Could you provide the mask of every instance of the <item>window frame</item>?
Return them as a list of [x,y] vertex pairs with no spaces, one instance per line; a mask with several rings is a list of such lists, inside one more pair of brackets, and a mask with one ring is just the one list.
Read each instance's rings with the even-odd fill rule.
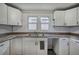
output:
[[[38,17],[36,16],[28,16],[27,23],[27,27],[29,31],[33,31],[37,30],[37,29],[38,25],[37,27],[38,21]],[[37,19],[35,23],[33,22],[29,22],[29,17],[36,17]],[[36,29],[29,29],[29,25],[31,25],[32,24],[36,24]]]
[[[43,31],[48,31],[49,30],[49,26],[50,20],[49,16],[41,16],[40,19],[40,29]],[[41,22],[41,17],[47,17],[48,18],[48,22],[45,23]],[[48,29],[44,30],[46,29],[42,29],[42,25],[45,25],[43,24],[48,24]]]

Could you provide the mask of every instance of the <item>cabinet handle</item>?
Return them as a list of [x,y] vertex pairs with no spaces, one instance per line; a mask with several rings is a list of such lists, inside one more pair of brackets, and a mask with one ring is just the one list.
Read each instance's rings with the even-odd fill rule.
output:
[[19,22],[17,22],[17,25],[19,25]]
[[78,20],[77,23],[78,25]]
[[35,42],[35,45],[38,45],[38,42]]
[[1,44],[0,47],[4,46],[4,44]]

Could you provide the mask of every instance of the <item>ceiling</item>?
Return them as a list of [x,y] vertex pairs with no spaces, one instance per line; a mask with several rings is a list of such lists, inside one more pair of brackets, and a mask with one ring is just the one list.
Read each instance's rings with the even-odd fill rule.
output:
[[18,8],[22,10],[49,10],[58,9],[62,9],[69,8],[76,5],[76,3],[10,3],[10,5],[11,5]]

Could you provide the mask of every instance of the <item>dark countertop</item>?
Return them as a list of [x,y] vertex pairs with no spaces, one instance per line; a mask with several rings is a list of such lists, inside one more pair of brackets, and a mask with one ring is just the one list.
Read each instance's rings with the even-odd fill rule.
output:
[[[48,38],[49,36],[45,36],[46,34],[51,35],[52,38],[54,35],[57,35],[58,36],[59,35],[60,36],[60,35],[65,35],[65,36],[79,36],[79,34],[78,33],[69,33],[69,32],[10,32],[10,33],[0,34],[0,43],[11,39],[15,37],[39,37],[40,38],[40,37],[47,37]],[[39,34],[41,34],[41,36],[38,36]],[[33,35],[33,36],[32,35]],[[35,35],[35,36],[34,36]]]

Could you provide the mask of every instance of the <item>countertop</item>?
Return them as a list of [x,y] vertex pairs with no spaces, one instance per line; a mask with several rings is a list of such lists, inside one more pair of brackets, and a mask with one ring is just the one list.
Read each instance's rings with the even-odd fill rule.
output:
[[[50,36],[53,37],[54,35],[57,35],[58,36],[58,35],[65,35],[65,36],[79,36],[79,34],[78,33],[69,33],[69,32],[54,32],[52,33],[52,32],[10,32],[10,33],[0,34],[0,43],[1,43],[8,40],[9,40],[16,37],[48,37]],[[48,35],[50,35],[48,36]],[[47,35],[47,36],[46,36]]]

